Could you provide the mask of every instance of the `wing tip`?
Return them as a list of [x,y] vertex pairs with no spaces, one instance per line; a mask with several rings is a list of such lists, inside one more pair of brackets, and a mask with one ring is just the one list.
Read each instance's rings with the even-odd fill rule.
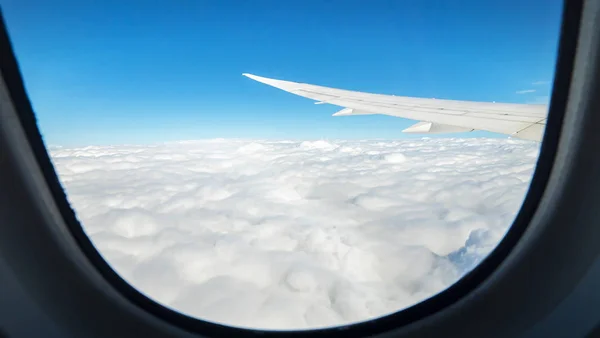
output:
[[242,77],[243,76],[253,79],[256,79],[257,77],[258,76],[248,73],[242,73]]
[[275,86],[276,83],[278,83],[278,80],[267,78],[252,74],[248,73],[242,73],[242,75],[258,82],[259,82],[273,86]]

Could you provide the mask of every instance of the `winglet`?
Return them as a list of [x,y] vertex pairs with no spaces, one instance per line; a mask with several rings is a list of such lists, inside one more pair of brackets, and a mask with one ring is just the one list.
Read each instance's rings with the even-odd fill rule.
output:
[[279,83],[290,83],[287,81],[277,80],[259,76],[247,73],[243,73],[242,75],[247,77],[253,80],[263,83],[273,86],[277,87],[278,82]]
[[243,73],[242,75],[247,77],[253,80],[269,85],[273,87],[281,89],[285,91],[292,92],[298,84],[293,82],[274,79],[272,79],[251,74],[247,73]]
[[271,82],[274,81],[278,81],[276,80],[270,79],[262,77],[248,73],[242,73],[242,75],[256,81],[270,85],[272,85]]
[[260,78],[257,76],[252,74],[246,73],[242,73],[242,75],[257,81],[260,81],[256,78]]

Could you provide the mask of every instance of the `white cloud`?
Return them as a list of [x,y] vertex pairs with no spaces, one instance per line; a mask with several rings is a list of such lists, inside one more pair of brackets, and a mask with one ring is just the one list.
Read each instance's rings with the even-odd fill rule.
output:
[[550,81],[536,81],[531,84],[533,85],[546,85],[550,84]]
[[61,179],[86,231],[105,258],[127,281],[161,303],[194,316],[235,326],[282,329],[330,326],[365,320],[387,314],[414,304],[446,288],[479,262],[498,242],[515,216],[527,189],[538,153],[538,144],[524,141],[496,139],[435,139],[388,141],[251,141],[218,139],[147,146],[124,146],[51,149],[51,154]]
[[529,89],[525,90],[521,90],[514,92],[517,94],[523,94],[536,92],[536,90],[534,89]]

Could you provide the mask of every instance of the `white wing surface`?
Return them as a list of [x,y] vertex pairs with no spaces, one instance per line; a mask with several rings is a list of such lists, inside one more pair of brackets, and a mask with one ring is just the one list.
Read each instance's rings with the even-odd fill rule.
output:
[[403,131],[411,133],[439,133],[462,132],[477,130],[482,130],[504,134],[523,139],[541,141],[546,124],[547,112],[547,105],[537,104],[517,104],[482,102],[433,99],[374,94],[338,89],[302,83],[272,79],[249,74],[242,74],[252,79],[294,94],[319,101],[315,104],[333,104],[344,108],[332,116],[340,116],[380,114],[421,121]]

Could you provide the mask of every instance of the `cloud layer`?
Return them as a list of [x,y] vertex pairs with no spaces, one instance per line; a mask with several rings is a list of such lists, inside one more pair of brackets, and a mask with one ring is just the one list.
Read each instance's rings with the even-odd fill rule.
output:
[[100,252],[119,274],[148,296],[172,308],[195,317],[236,326],[277,329],[312,328],[362,321],[397,311],[431,296],[449,286],[490,252],[506,231],[519,208],[528,186],[538,153],[538,144],[523,141],[496,139],[434,139],[386,141],[253,141],[216,139],[147,146],[117,146],[51,149],[51,155],[70,199],[85,229]]

